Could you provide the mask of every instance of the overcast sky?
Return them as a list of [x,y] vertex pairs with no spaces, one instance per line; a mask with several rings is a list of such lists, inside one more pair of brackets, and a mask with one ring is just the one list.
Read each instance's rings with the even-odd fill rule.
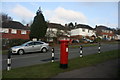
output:
[[118,2],[73,2],[67,1],[69,2],[43,2],[39,1],[35,2],[36,1],[22,2],[9,2],[5,1],[7,2],[2,2],[2,12],[6,13],[7,14],[13,18],[13,20],[21,22],[25,21],[25,24],[29,23],[30,21],[34,19],[34,17],[36,14],[36,12],[40,6],[46,21],[49,21],[53,23],[59,23],[63,25],[67,23],[73,22],[73,23],[77,22],[79,24],[85,24],[89,25],[94,28],[96,24],[97,25],[104,25],[109,27],[114,28],[118,27]]

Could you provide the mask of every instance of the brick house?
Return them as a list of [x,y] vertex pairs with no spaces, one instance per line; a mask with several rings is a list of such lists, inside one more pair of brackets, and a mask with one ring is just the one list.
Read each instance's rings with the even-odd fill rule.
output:
[[25,26],[19,22],[15,21],[9,21],[5,22],[2,22],[2,28],[0,28],[0,33],[3,39],[29,39],[29,35],[30,31],[28,26],[29,25]]
[[115,38],[114,30],[105,26],[99,25],[101,26],[97,26],[95,27],[96,33],[96,35],[102,39],[106,40],[110,40]]

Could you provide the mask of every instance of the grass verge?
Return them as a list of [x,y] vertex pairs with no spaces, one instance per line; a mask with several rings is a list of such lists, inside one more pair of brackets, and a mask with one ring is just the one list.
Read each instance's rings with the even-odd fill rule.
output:
[[[84,47],[89,47],[98,46],[98,44],[86,44],[82,45]],[[79,48],[80,46],[80,45],[71,45],[68,47],[73,48]]]
[[[87,44],[82,44],[83,47],[90,47],[99,46],[98,43],[91,43]],[[111,42],[101,42],[104,44],[120,44],[120,42],[118,41],[115,41]],[[69,45],[70,48],[79,48],[81,46],[79,45]]]
[[70,59],[68,65],[69,67],[66,69],[60,69],[59,66],[59,62],[57,62],[51,63],[51,62],[44,64],[35,65],[27,67],[16,68],[9,71],[5,71],[4,69],[3,74],[3,79],[8,78],[49,78],[58,74],[59,73],[68,71],[81,68],[84,67],[85,67],[98,64],[99,63],[112,59],[115,59],[120,58],[120,54],[118,57],[118,53],[120,53],[120,50],[114,50],[112,51],[104,52],[100,54],[95,54],[84,56],[83,58],[79,58],[78,56],[78,58]]
[[8,50],[3,50],[2,49],[1,54],[8,54]]

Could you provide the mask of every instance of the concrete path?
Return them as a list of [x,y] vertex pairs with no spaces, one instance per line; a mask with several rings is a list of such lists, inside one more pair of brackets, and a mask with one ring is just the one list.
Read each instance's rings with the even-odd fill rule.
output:
[[61,73],[54,77],[52,78],[118,78],[118,67],[120,70],[120,58],[118,62],[118,59],[114,60],[112,60],[102,63],[92,66],[79,69],[74,70],[72,71]]

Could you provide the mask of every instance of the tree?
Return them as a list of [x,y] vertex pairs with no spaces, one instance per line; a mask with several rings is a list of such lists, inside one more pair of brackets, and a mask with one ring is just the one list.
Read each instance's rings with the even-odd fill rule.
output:
[[12,21],[13,19],[9,16],[7,15],[9,14],[1,13],[0,14],[1,18],[2,16],[2,22],[7,21]]
[[47,23],[45,21],[44,17],[40,8],[39,9],[37,12],[35,17],[34,18],[33,24],[31,26],[30,33],[29,37],[31,38],[29,39],[37,38],[37,41],[39,39],[43,39],[45,36],[47,28]]

